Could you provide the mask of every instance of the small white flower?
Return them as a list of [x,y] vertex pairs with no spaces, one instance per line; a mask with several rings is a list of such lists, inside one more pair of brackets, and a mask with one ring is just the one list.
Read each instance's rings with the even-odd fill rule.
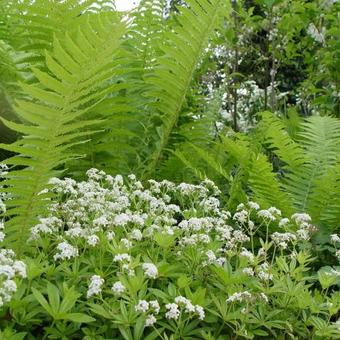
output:
[[195,306],[195,311],[198,315],[200,320],[204,320],[205,316],[205,312],[202,306],[196,305]]
[[267,253],[265,249],[264,248],[260,248],[258,251],[258,257],[262,257],[266,256]]
[[126,289],[126,287],[120,282],[122,281],[118,281],[114,283],[112,287],[112,291],[113,291],[115,295],[121,295]]
[[156,266],[154,264],[150,263],[144,263],[142,266],[143,269],[146,276],[153,279],[157,278],[158,274],[158,270]]
[[149,303],[145,300],[139,300],[138,304],[135,307],[135,311],[137,312],[146,313],[148,311],[149,307]]
[[141,240],[143,236],[140,230],[138,229],[133,229],[131,233],[131,238],[135,240],[139,241]]
[[330,236],[331,242],[335,243],[340,242],[340,238],[337,234],[333,234],[331,235]]
[[336,251],[335,255],[338,259],[340,262],[340,249]]
[[145,322],[145,327],[149,327],[154,325],[157,321],[154,315],[152,314],[151,314],[147,316]]
[[247,291],[243,291],[245,292],[237,292],[231,295],[226,301],[227,303],[238,302],[249,301],[252,297],[252,295]]
[[241,271],[248,276],[254,276],[254,270],[252,268],[246,267],[248,268],[245,268]]
[[96,246],[99,242],[99,237],[96,235],[91,235],[87,237],[87,241],[88,245],[92,246],[92,247]]
[[78,249],[74,247],[66,241],[62,241],[64,242],[59,243],[57,247],[57,249],[58,253],[54,255],[54,260],[58,260],[59,259],[63,260],[66,259],[71,259],[72,257],[76,257],[79,255],[78,250]]
[[252,263],[254,261],[254,257],[255,257],[253,253],[249,251],[245,248],[242,248],[242,251],[240,252],[240,256],[245,257]]
[[249,215],[248,211],[244,210],[242,210],[237,212],[233,215],[233,219],[241,223],[246,223]]
[[90,281],[89,287],[87,293],[87,298],[89,298],[95,295],[97,295],[101,293],[102,289],[103,288],[101,288],[104,283],[104,279],[102,278],[98,275],[93,275],[90,280]]
[[2,275],[9,279],[13,278],[15,275],[15,271],[13,267],[11,265],[7,264],[0,264],[0,276]]
[[276,219],[276,217],[268,210],[259,210],[257,214],[258,216],[271,221],[275,221]]
[[268,210],[270,213],[276,215],[281,216],[281,211],[275,207],[270,207]]
[[245,233],[240,230],[236,230],[233,232],[233,236],[235,240],[235,241],[243,243],[244,242],[248,242],[250,239]]
[[175,303],[168,303],[170,304],[166,304],[165,306],[168,311],[166,312],[165,317],[168,319],[172,319],[177,320],[180,314],[180,311],[177,304]]
[[123,254],[119,254],[115,255],[114,259],[112,260],[115,262],[131,262],[131,258],[130,255],[129,255],[125,253],[121,253]]
[[279,227],[284,227],[291,221],[287,218],[282,218],[279,223]]
[[310,235],[308,231],[305,229],[300,229],[296,231],[298,238],[301,240],[308,241],[310,239]]
[[306,223],[310,222],[311,220],[311,219],[310,215],[309,215],[305,213],[296,213],[291,216],[291,217],[297,224]]
[[185,308],[185,312],[190,313],[191,313],[195,312],[195,308],[193,304],[192,304],[190,300],[182,296],[179,296],[175,298],[175,303],[179,305],[180,306],[184,306]]
[[84,230],[79,226],[71,228],[69,230],[65,231],[65,233],[68,237],[73,238],[78,238],[83,236],[84,234]]
[[0,199],[0,213],[5,213],[6,211],[6,206],[4,202]]
[[3,287],[7,292],[8,293],[13,293],[17,291],[17,286],[15,282],[16,281],[11,280],[7,280],[3,282]]
[[260,209],[260,207],[258,203],[251,201],[249,201],[248,204],[251,209],[258,210]]
[[292,242],[297,240],[296,235],[286,232],[288,233],[280,233],[276,232],[271,235],[271,237],[272,239],[278,247],[282,249],[286,249],[288,245],[287,242]]
[[152,308],[156,314],[158,314],[160,310],[160,306],[157,300],[153,300],[149,302],[150,306],[150,308]]
[[206,255],[208,258],[208,264],[213,264],[216,260],[216,256],[212,250],[208,250],[206,253]]
[[245,207],[246,206],[242,203],[240,203],[236,208],[237,211],[243,210]]
[[120,241],[123,246],[128,249],[130,249],[132,246],[132,242],[129,240],[125,238],[122,238]]
[[112,231],[110,231],[106,233],[106,236],[108,241],[112,241],[114,239],[115,235],[116,234]]
[[271,281],[273,279],[273,275],[264,271],[260,270],[262,271],[258,271],[260,272],[257,274],[260,280],[265,281]]
[[15,261],[13,265],[13,268],[18,275],[22,278],[26,278],[27,276],[26,268],[26,264],[22,261]]
[[268,303],[269,301],[268,297],[263,293],[260,293],[260,297],[264,302]]
[[248,222],[248,226],[250,231],[254,230],[255,225],[254,222],[253,223],[250,219]]

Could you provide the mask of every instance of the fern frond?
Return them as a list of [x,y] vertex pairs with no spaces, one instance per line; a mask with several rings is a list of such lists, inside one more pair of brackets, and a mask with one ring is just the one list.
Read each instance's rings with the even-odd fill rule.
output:
[[302,211],[308,211],[309,207],[315,205],[311,200],[314,191],[316,187],[316,182],[321,178],[333,167],[337,164],[338,154],[340,147],[340,122],[338,119],[329,117],[319,117],[315,116],[307,119],[302,125],[302,130],[299,134],[300,144],[304,151],[305,155],[305,161],[301,166],[287,175],[285,189],[291,193],[295,206]]
[[314,221],[319,221],[321,226],[328,232],[335,232],[340,230],[340,163],[339,161],[335,167],[330,167],[323,176],[315,181],[313,191],[310,198],[309,211]]
[[269,149],[275,154],[276,154],[283,163],[283,168],[288,171],[293,171],[300,168],[303,163],[304,163],[305,159],[303,150],[300,147],[289,135],[286,129],[284,122],[270,112],[261,112],[262,121],[260,127],[260,129],[265,138],[265,142],[269,144]]
[[155,64],[156,58],[161,54],[162,36],[164,32],[165,24],[164,12],[165,6],[165,0],[142,0],[132,14],[132,23],[129,32],[127,43],[132,47],[135,57],[135,66],[143,73],[149,73]]
[[271,206],[274,206],[282,210],[285,214],[289,215],[292,211],[291,203],[288,195],[282,190],[274,172],[272,166],[268,161],[266,156],[262,154],[259,154],[254,156],[251,162],[251,166],[248,171],[249,171],[249,185],[251,190],[253,194],[253,199],[261,204],[262,207],[267,208]]
[[[125,30],[125,25],[117,23],[112,31],[112,22],[109,16],[100,15],[96,17],[97,22],[89,21],[80,27],[77,34],[71,38],[67,33],[63,39],[55,38],[52,53],[46,53],[46,66],[48,73],[35,68],[33,72],[41,84],[23,84],[22,88],[28,99],[19,100],[16,104],[16,111],[27,124],[18,124],[4,120],[4,124],[25,136],[13,144],[0,144],[2,148],[19,154],[5,161],[16,167],[9,173],[5,182],[6,189],[14,198],[8,202],[8,213],[11,217],[7,225],[10,240],[21,253],[24,249],[30,227],[34,224],[48,202],[48,195],[40,193],[46,186],[50,177],[56,174],[57,169],[68,160],[77,156],[72,149],[74,145],[84,142],[84,138],[90,134],[85,128],[90,125],[100,123],[95,120],[81,120],[89,111],[111,91],[110,85],[107,81],[112,75],[112,59],[115,51],[119,45],[120,39]],[[111,30],[110,35],[108,40],[108,30]]]
[[[33,65],[40,67],[44,67],[44,50],[51,51],[53,44],[53,36],[61,37],[66,32],[75,32],[79,26],[90,16],[94,13],[99,11],[108,13],[108,3],[111,2],[111,13],[113,13],[112,9],[115,4],[111,1],[85,0],[84,1],[74,0],[61,1],[59,0],[10,0],[12,9],[11,22],[15,24],[17,31],[16,41],[13,42],[17,51],[25,52],[26,56],[25,60],[30,66]],[[28,67],[27,72],[31,72]]]
[[159,113],[161,123],[158,136],[160,138],[154,142],[154,148],[147,160],[147,166],[146,173],[153,173],[158,167],[166,148],[167,148],[173,131],[176,126],[186,100],[186,96],[189,90],[196,69],[202,54],[215,29],[220,25],[221,13],[225,13],[226,2],[219,0],[188,0],[188,8],[182,7],[180,13],[177,17],[178,24],[168,32],[164,36],[167,40],[162,47],[165,54],[158,59],[158,64],[153,75],[149,77],[148,82],[153,88],[148,93],[149,97],[154,98],[153,108]]

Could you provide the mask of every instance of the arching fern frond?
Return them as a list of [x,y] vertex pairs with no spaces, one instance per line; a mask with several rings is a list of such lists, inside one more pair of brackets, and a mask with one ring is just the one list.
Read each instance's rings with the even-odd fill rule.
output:
[[164,36],[166,40],[163,47],[164,55],[159,58],[154,74],[148,78],[148,82],[153,88],[149,91],[148,95],[154,99],[153,107],[159,115],[162,124],[157,128],[158,134],[155,136],[154,147],[147,159],[146,174],[154,173],[159,166],[181,113],[196,69],[209,40],[216,29],[220,24],[222,16],[226,13],[226,2],[221,0],[189,0],[187,3],[188,7],[181,7],[177,18],[178,24],[172,28]]
[[305,161],[298,169],[294,169],[287,177],[285,188],[292,196],[295,206],[302,211],[307,211],[314,204],[311,200],[314,191],[318,186],[319,180],[333,167],[339,162],[340,138],[340,122],[337,118],[313,116],[307,119],[302,125],[302,129],[299,135],[299,143],[304,151],[305,155]]
[[42,67],[44,64],[44,50],[50,51],[53,46],[53,36],[61,37],[66,32],[76,31],[79,25],[92,14],[100,10],[103,12],[109,8],[108,3],[112,2],[111,10],[111,14],[114,13],[112,9],[114,5],[112,1],[94,0],[86,0],[82,1],[76,0],[68,0],[64,1],[56,0],[9,0],[12,9],[11,13],[10,22],[16,26],[17,33],[13,45],[17,51],[25,52],[27,56],[25,60],[28,64]]
[[282,120],[275,116],[270,112],[262,112],[261,114],[262,120],[259,128],[263,135],[266,143],[268,143],[270,150],[279,157],[279,158],[283,163],[283,168],[290,171],[298,170],[305,160],[304,152],[299,145],[291,138],[286,130],[286,126]]
[[249,174],[249,186],[252,192],[252,196],[254,200],[260,203],[262,207],[267,208],[274,206],[280,209],[287,215],[293,212],[289,196],[281,188],[280,183],[277,179],[273,169],[272,164],[268,160],[266,156],[262,154],[258,154],[253,157],[250,163]]
[[[90,132],[84,130],[86,126],[98,124],[98,121],[85,120],[81,119],[94,106],[112,89],[107,81],[112,75],[112,58],[126,27],[122,24],[116,24],[112,30],[112,23],[109,16],[97,16],[95,24],[92,20],[79,28],[78,33],[71,37],[67,34],[63,39],[55,39],[53,45],[53,51],[46,54],[46,65],[48,73],[34,68],[34,73],[40,84],[24,84],[22,88],[28,99],[17,101],[16,110],[20,116],[28,124],[18,124],[8,121],[4,121],[7,126],[16,131],[25,134],[23,138],[12,144],[0,144],[2,148],[19,154],[5,161],[16,167],[9,173],[5,182],[6,189],[14,198],[7,203],[8,213],[11,217],[7,224],[9,239],[20,252],[24,250],[30,226],[34,224],[37,218],[45,209],[47,195],[40,192],[46,187],[49,178],[56,174],[57,169],[68,160],[77,156],[72,149],[73,145],[81,143]],[[108,40],[108,29],[110,33]]]
[[148,74],[153,67],[158,56],[164,52],[161,52],[162,36],[164,32],[165,24],[164,12],[165,6],[165,0],[141,0],[138,7],[132,12],[131,17],[132,22],[129,31],[127,43],[130,45],[134,52],[135,58],[135,66],[144,74],[145,70]]
[[314,221],[318,221],[326,231],[331,232],[340,231],[340,161],[338,164],[334,167],[329,168],[323,176],[315,181],[315,186],[310,198],[309,211]]

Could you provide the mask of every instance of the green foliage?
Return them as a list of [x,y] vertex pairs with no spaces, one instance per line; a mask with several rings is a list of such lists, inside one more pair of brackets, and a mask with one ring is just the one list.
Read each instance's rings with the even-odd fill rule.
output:
[[[340,145],[340,123],[338,119],[329,117],[311,117],[299,123],[299,131],[290,136],[287,129],[291,126],[288,119],[283,120],[268,112],[264,112],[260,114],[262,119],[253,133],[248,135],[248,143],[239,140],[235,143],[232,138],[225,138],[221,144],[225,153],[224,160],[217,164],[213,157],[209,158],[205,156],[208,152],[196,147],[192,149],[191,159],[186,158],[186,164],[190,164],[192,159],[197,164],[196,157],[210,166],[220,177],[227,178],[230,171],[235,171],[232,167],[236,165],[238,174],[242,172],[242,176],[235,177],[241,183],[235,183],[235,179],[229,175],[231,187],[235,186],[241,190],[250,190],[255,199],[267,207],[275,205],[288,214],[294,209],[300,211],[308,211],[319,226],[326,232],[338,228],[338,212],[339,196],[338,192],[339,174],[339,159],[338,152]],[[198,166],[197,171],[203,168]],[[224,169],[223,173],[218,169]],[[274,164],[274,170],[271,162]]]
[[114,25],[110,17],[103,14],[83,25],[72,38],[68,33],[62,40],[55,38],[52,52],[46,54],[46,65],[48,73],[35,68],[32,73],[39,80],[39,84],[23,84],[22,88],[27,97],[16,102],[16,111],[27,124],[19,124],[3,119],[5,125],[25,136],[11,145],[4,144],[0,147],[19,154],[6,160],[8,164],[17,166],[7,177],[5,190],[13,195],[13,199],[10,201],[8,215],[12,217],[8,223],[10,238],[18,249],[22,250],[27,238],[28,228],[34,224],[38,215],[42,212],[47,203],[45,195],[40,192],[46,187],[49,178],[55,174],[56,169],[72,158],[77,156],[72,149],[74,145],[83,141],[86,136],[96,131],[83,128],[100,123],[99,121],[81,118],[107,94],[116,87],[106,81],[112,77],[112,58],[119,44],[119,40],[124,31],[124,25],[115,23],[115,33],[107,31]]
[[[57,180],[51,190],[60,194],[52,200],[55,204],[32,231],[30,243],[39,250],[40,256],[26,260],[28,277],[17,280],[19,288],[2,310],[8,317],[0,317],[0,326],[8,334],[25,331],[29,337],[40,339],[43,334],[52,338],[119,339],[217,339],[239,337],[249,339],[291,337],[306,338],[320,337],[334,339],[339,337],[338,313],[340,309],[339,266],[317,267],[310,236],[313,232],[308,215],[300,214],[282,226],[280,212],[275,209],[263,210],[254,202],[245,203],[233,214],[219,207],[219,189],[210,181],[206,180],[196,185],[151,181],[145,186],[132,175],[125,183],[120,175],[113,177],[91,168],[88,181],[78,182],[69,179]],[[340,244],[340,238],[333,234],[332,242],[328,242],[329,249],[336,251]],[[280,233],[269,233],[270,229],[277,229],[280,222]],[[333,254],[330,262],[336,263]],[[0,288],[3,279],[0,273]]]
[[[114,0],[0,0],[0,159],[11,167],[0,164],[0,241],[10,245],[25,262],[19,261],[10,249],[0,248],[0,339],[46,338],[57,339],[157,339],[292,338],[339,339],[339,269],[336,265],[340,257],[338,229],[340,217],[340,126],[339,115],[339,5],[337,1],[275,0],[244,1],[204,0],[168,1],[162,0],[142,0],[133,11],[117,13]],[[136,173],[144,182],[131,175],[126,185],[122,176],[107,176],[103,169],[114,175]],[[51,178],[68,176],[83,180],[86,169],[89,181]]]
[[202,55],[214,31],[220,24],[222,16],[225,12],[225,2],[220,0],[206,1],[207,0],[199,1],[193,0],[188,2],[189,8],[181,8],[180,13],[176,18],[177,24],[171,31],[166,34],[167,40],[162,47],[165,53],[164,56],[160,57],[154,73],[148,77],[147,82],[152,86],[147,95],[157,99],[152,105],[156,110],[162,123],[158,126],[154,127],[156,131],[155,138],[152,142],[154,147],[147,159],[146,174],[154,174],[162,160],[165,151],[169,146],[172,134],[177,130],[176,126],[185,104],[186,98],[196,69]]
[[[283,171],[282,182],[283,190],[288,193],[295,208],[301,211],[308,211],[316,221],[322,224],[324,228],[331,229],[338,226],[338,222],[333,221],[339,216],[336,214],[328,220],[325,217],[321,218],[322,213],[329,205],[331,197],[335,199],[336,206],[336,195],[333,194],[334,183],[339,177],[338,167],[339,163],[338,151],[340,146],[340,123],[337,119],[328,117],[311,117],[301,123],[300,130],[296,137],[295,141],[289,137],[283,125],[279,123],[277,119],[271,117],[267,112],[264,116],[265,126],[263,132],[271,150],[284,164],[282,167]],[[323,192],[323,188],[329,188],[329,193]]]

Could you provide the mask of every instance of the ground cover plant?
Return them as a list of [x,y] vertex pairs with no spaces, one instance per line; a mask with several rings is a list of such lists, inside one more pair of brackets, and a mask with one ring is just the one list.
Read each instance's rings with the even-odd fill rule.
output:
[[[174,339],[191,338],[216,339],[234,336],[249,338],[256,336],[283,338],[287,336],[305,338],[309,336],[330,338],[339,336],[339,322],[335,320],[340,307],[340,292],[333,287],[337,284],[340,267],[323,267],[313,274],[313,252],[310,238],[317,230],[307,213],[295,213],[288,219],[275,207],[264,210],[255,202],[250,201],[237,207],[236,213],[232,213],[220,207],[219,190],[212,181],[206,180],[197,185],[149,180],[146,188],[131,174],[125,184],[121,175],[113,177],[95,169],[87,171],[89,179],[80,183],[68,178],[61,180],[53,177],[50,182],[57,197],[52,201],[47,215],[40,217],[39,223],[31,228],[28,245],[34,248],[36,256],[23,262],[13,261],[11,253],[4,249],[1,270],[4,279],[1,290],[6,307],[3,312],[7,317],[2,320],[3,327],[16,331],[29,338],[47,337],[52,338],[123,339]],[[335,257],[340,258],[340,237],[333,234],[329,242]],[[17,273],[23,278],[17,291],[13,275]]]
[[131,11],[119,12],[114,0],[0,0],[0,339],[329,339],[340,339],[340,160],[339,85],[339,2],[334,0],[140,0]]

